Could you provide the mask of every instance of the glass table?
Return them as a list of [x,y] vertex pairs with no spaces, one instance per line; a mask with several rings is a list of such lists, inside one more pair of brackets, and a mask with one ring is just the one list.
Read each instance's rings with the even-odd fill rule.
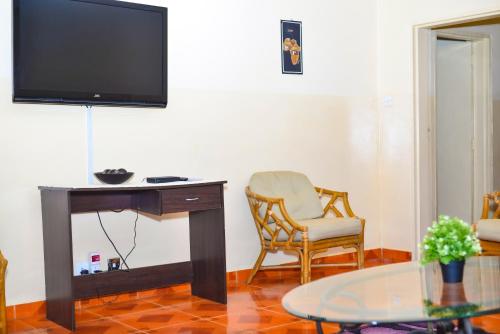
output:
[[413,333],[426,333],[431,330],[432,323],[440,321],[449,321],[459,319],[460,331],[467,334],[474,333],[469,318],[494,313],[500,313],[500,257],[490,256],[468,258],[464,270],[464,278],[462,283],[447,284],[443,283],[439,263],[422,266],[417,262],[410,262],[381,266],[328,277],[297,287],[286,294],[282,300],[283,307],[290,313],[298,317],[315,321],[318,333],[323,333],[321,322],[335,322],[341,324],[341,332],[347,327],[365,324],[379,325],[384,324],[425,322],[429,324],[429,330],[417,331]]

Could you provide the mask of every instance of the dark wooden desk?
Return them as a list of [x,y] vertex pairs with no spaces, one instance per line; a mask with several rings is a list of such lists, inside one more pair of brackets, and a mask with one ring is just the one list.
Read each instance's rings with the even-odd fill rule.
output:
[[[226,278],[223,185],[227,181],[216,181],[165,185],[129,186],[110,187],[106,186],[93,186],[77,188],[39,186],[41,193],[43,228],[47,318],[71,330],[75,329],[74,300],[144,289],[157,288],[180,283],[191,282],[192,294],[221,303],[227,303]],[[133,209],[157,215],[189,211],[190,249],[191,261],[138,268],[127,271],[116,271],[80,276],[73,276],[73,258],[71,213],[77,213],[121,209]],[[172,237],[165,235],[165,241]]]

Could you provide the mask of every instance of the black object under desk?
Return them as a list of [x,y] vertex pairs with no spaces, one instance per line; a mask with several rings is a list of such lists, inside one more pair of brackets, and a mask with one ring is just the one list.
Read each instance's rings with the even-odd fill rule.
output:
[[[74,300],[96,296],[163,287],[190,281],[193,295],[212,300],[223,304],[227,303],[223,188],[226,181],[206,182],[164,185],[130,186],[92,186],[77,188],[40,186],[42,207],[47,318],[68,329],[75,330],[75,321]],[[190,249],[191,261],[136,268],[127,271],[114,271],[82,276],[73,276],[73,258],[71,214],[107,210],[134,209],[156,215],[179,212],[189,212]],[[166,235],[166,240],[172,236]]]

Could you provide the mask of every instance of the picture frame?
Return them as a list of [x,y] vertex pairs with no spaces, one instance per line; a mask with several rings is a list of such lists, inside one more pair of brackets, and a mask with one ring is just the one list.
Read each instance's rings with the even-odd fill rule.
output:
[[282,74],[303,74],[303,57],[302,34],[302,21],[281,20],[281,50],[282,70]]

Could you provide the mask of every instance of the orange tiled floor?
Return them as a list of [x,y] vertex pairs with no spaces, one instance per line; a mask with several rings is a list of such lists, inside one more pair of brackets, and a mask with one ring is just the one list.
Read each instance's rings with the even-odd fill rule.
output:
[[[149,333],[154,334],[177,333],[213,334],[224,333],[271,333],[279,334],[316,333],[314,323],[296,318],[288,314],[281,306],[281,298],[287,291],[299,285],[299,274],[296,269],[277,272],[260,272],[251,285],[232,283],[228,284],[228,305],[223,305],[191,296],[188,285],[160,295],[145,296],[141,299],[125,301],[118,300],[98,305],[88,305],[83,302],[77,304],[77,333],[111,334],[126,333]],[[57,334],[70,332],[41,316],[8,321],[9,333],[48,333]],[[474,325],[492,333],[500,333],[500,314],[474,319]],[[313,279],[352,270],[346,268],[313,270]],[[327,333],[336,333],[339,329],[336,324],[328,324],[323,327]],[[379,260],[368,260],[367,266],[382,265]],[[117,298],[110,297],[105,299],[113,300]]]

